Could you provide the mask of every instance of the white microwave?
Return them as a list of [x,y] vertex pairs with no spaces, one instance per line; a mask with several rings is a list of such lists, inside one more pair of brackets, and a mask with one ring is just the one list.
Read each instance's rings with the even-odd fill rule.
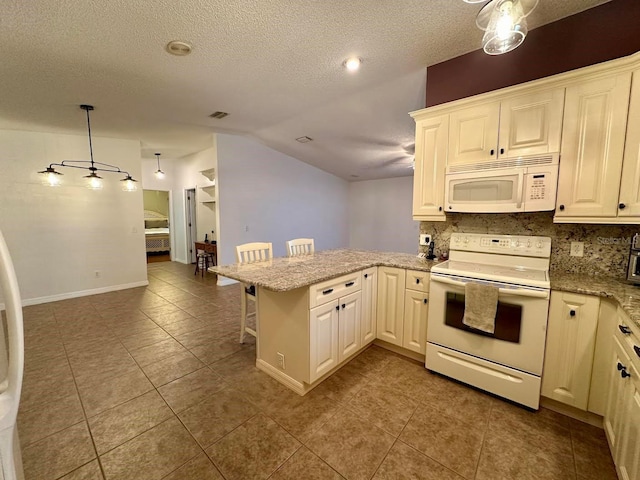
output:
[[448,166],[445,178],[445,211],[450,212],[479,213],[499,213],[549,211],[555,209],[559,162],[559,154],[545,156],[498,160],[484,163]]

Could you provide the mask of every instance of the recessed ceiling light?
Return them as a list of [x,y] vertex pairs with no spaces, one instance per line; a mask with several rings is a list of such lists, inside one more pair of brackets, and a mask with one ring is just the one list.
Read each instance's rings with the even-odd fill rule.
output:
[[360,67],[362,63],[362,59],[358,57],[353,57],[346,59],[343,63],[344,67],[348,70],[352,72],[353,72],[357,71]]
[[297,141],[301,143],[307,143],[313,141],[313,139],[307,136],[304,136],[296,138],[296,142]]
[[184,56],[189,55],[192,51],[192,46],[184,41],[172,41],[167,44],[165,48],[167,52],[173,55],[180,56]]
[[229,113],[220,111],[217,111],[208,116],[212,118],[220,119],[224,118],[229,115]]

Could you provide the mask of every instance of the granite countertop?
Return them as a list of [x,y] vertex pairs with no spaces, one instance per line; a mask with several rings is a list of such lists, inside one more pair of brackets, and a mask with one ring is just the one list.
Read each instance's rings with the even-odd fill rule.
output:
[[426,260],[411,254],[343,249],[320,251],[310,255],[295,257],[280,257],[264,262],[260,262],[241,265],[237,264],[211,267],[209,270],[223,276],[237,280],[243,283],[253,284],[274,291],[288,291],[318,283],[326,280],[374,266],[388,266],[429,272],[432,266],[440,262],[436,260]]
[[551,290],[553,290],[592,295],[615,299],[633,322],[640,328],[640,288],[630,284],[624,280],[603,276],[589,276],[582,274],[572,274],[555,271],[550,271]]

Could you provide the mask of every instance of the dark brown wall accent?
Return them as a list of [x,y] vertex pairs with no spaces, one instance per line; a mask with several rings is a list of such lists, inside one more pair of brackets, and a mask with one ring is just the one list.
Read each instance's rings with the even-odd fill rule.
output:
[[530,31],[524,43],[513,51],[503,55],[489,56],[481,49],[432,66],[427,68],[426,107],[431,106],[572,70],[632,54],[640,50],[640,0],[613,0],[610,2]]

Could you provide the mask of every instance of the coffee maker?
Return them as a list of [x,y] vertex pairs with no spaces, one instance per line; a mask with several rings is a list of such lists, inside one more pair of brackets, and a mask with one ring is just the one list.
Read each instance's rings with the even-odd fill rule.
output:
[[636,233],[632,238],[629,260],[628,267],[628,272],[627,279],[632,282],[636,284],[640,284],[640,234]]

